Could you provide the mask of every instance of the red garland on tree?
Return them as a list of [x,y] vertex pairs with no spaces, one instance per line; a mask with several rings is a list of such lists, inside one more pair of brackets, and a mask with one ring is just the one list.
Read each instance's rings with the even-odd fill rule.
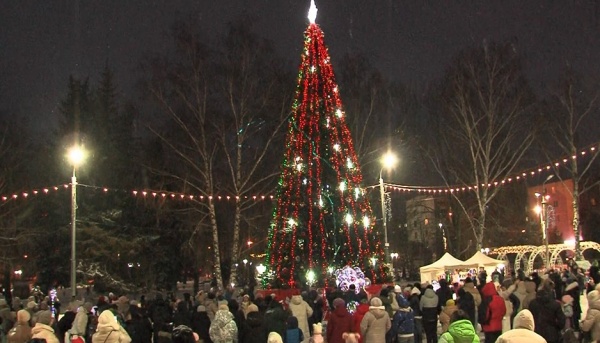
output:
[[327,284],[334,270],[348,265],[361,268],[373,283],[384,282],[387,272],[379,236],[374,229],[375,219],[362,185],[362,176],[350,133],[344,119],[341,99],[322,30],[313,22],[317,12],[313,1],[309,15],[311,22],[305,32],[305,41],[298,78],[298,83],[287,135],[281,177],[279,183],[277,202],[269,232],[266,259],[266,272],[262,276],[265,285],[275,288],[300,288],[307,284]]

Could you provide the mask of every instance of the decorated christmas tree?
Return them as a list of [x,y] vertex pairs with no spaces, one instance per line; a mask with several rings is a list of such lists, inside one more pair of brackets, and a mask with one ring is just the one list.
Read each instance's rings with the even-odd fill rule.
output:
[[364,189],[361,184],[362,176],[350,132],[345,122],[344,113],[329,54],[325,44],[323,32],[315,22],[317,8],[312,0],[309,16],[310,23],[305,33],[304,49],[301,57],[296,94],[288,129],[281,176],[279,183],[277,203],[269,231],[266,259],[266,272],[262,275],[264,283],[275,288],[287,287],[298,288],[313,284],[328,284],[342,268],[349,266],[353,270],[358,267],[372,283],[381,282],[388,274],[378,233],[375,229],[375,220]]

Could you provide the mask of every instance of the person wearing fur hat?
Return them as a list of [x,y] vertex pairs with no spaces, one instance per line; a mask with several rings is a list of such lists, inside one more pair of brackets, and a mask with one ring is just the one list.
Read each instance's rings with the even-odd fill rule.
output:
[[535,327],[534,319],[532,314],[529,310],[525,309],[519,312],[518,312],[513,321],[513,329],[510,330],[504,333],[497,339],[496,343],[518,343],[522,342],[535,343],[546,343],[545,339],[534,331]]
[[535,322],[535,332],[541,335],[547,342],[552,343],[559,342],[562,336],[561,331],[564,327],[565,321],[565,317],[561,306],[556,300],[554,293],[554,282],[549,279],[545,279],[540,285],[535,299],[531,301],[528,308],[533,315]]
[[47,310],[37,312],[37,320],[35,326],[31,329],[32,335],[32,339],[45,339],[47,343],[60,343],[54,331],[51,326],[53,323],[54,319],[51,311]]
[[268,335],[267,339],[267,343],[283,343],[283,340],[281,335],[276,332],[270,332]]
[[236,323],[235,323],[233,314],[229,311],[229,307],[225,304],[221,304],[216,314],[215,313],[215,318],[211,323],[209,330],[209,334],[211,339],[214,343],[232,343],[238,341],[238,329]]
[[313,310],[307,302],[303,300],[301,295],[293,295],[289,305],[289,309],[294,317],[296,317],[298,324],[299,329],[303,332],[304,338],[302,342],[307,343],[310,337],[309,324],[308,319],[313,315]]
[[364,343],[386,343],[386,334],[391,327],[391,320],[380,298],[378,297],[373,297],[370,302],[369,312],[367,312],[361,322],[361,334]]
[[104,310],[98,318],[98,325],[96,331],[92,337],[92,343],[130,343],[131,339],[126,331],[119,323],[115,314],[110,310]]
[[[475,307],[474,317],[474,321],[473,325],[477,328],[478,319],[477,317],[478,309],[480,305],[482,300],[481,295],[479,291],[475,286],[474,280],[469,277],[467,277],[464,281],[464,285],[460,288],[462,289],[466,292],[470,293],[472,296],[474,303]],[[468,312],[470,316],[472,314]],[[467,309],[462,309],[465,310]]]
[[455,304],[455,301],[452,299],[448,299],[445,304],[445,305],[440,313],[439,318],[439,320],[442,326],[442,332],[446,332],[447,331],[450,324],[450,319],[453,313],[458,310],[458,308]]
[[345,301],[341,298],[335,298],[332,303],[334,307],[333,311],[330,315],[328,323],[327,321],[326,338],[327,343],[344,343],[342,336],[344,332],[352,332],[352,315],[348,311],[346,307]]
[[31,326],[30,328],[29,321],[32,318],[28,311],[24,310],[19,310],[17,313],[17,320],[16,324],[8,333],[7,337],[8,343],[26,343],[30,341],[32,337]]
[[584,334],[588,336],[591,336],[591,340],[595,342],[600,340],[600,291],[594,290],[587,293],[588,306],[588,310],[583,321],[581,323],[581,329]]

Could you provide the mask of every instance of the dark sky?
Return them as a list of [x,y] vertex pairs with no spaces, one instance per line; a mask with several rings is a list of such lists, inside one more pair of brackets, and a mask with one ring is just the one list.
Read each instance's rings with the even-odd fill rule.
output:
[[[107,59],[114,72],[124,97],[133,98],[130,90],[135,80],[134,71],[144,53],[162,51],[170,44],[166,32],[177,17],[192,15],[214,36],[225,24],[244,10],[256,15],[258,32],[273,41],[278,51],[295,65],[299,63],[309,0],[49,0],[4,0],[0,4],[0,111],[27,119],[37,128],[45,128],[56,119],[57,104],[65,94],[69,74],[89,75],[95,82]],[[420,86],[440,76],[454,54],[465,47],[481,44],[484,39],[498,41],[512,40],[526,57],[528,73],[536,88],[543,89],[543,85],[556,79],[562,66],[569,62],[577,70],[593,75],[600,74],[600,44],[597,1],[548,1],[524,0],[479,1],[315,0],[319,9],[317,21],[323,29],[334,62],[346,52],[363,51],[378,68],[392,78]],[[79,16],[74,15],[79,4]]]

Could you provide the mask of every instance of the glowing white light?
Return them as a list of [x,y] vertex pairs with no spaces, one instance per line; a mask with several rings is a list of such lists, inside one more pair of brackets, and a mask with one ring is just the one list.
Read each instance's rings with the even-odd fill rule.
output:
[[315,4],[314,0],[311,0],[311,5],[308,12],[308,18],[311,24],[313,24],[315,23],[318,10]]
[[330,121],[328,117],[326,120],[326,127],[330,127],[329,126]]
[[313,284],[316,279],[316,275],[315,275],[314,271],[310,270],[306,273],[307,282],[310,284]]
[[291,227],[295,225],[296,225],[296,221],[292,218],[291,217],[288,221],[288,225]]
[[333,92],[337,93],[338,92],[338,88],[336,87],[334,87],[333,90]]
[[342,192],[346,190],[346,185],[345,181],[342,181],[340,184],[339,188]]
[[315,66],[311,66],[310,68],[310,72],[314,73],[316,69],[316,67]]
[[333,149],[336,151],[340,151],[340,145],[336,143],[336,144],[333,145]]
[[307,184],[307,180],[305,177],[302,182],[303,182],[304,186],[305,185]]
[[349,226],[350,225],[353,223],[353,218],[351,214],[349,213],[347,213],[345,217],[345,220]]
[[363,225],[365,228],[369,228],[370,226],[370,218],[368,216],[364,216],[363,219]]
[[359,188],[355,188],[354,192],[355,194],[355,199],[358,199],[361,193],[361,189]]
[[256,269],[258,273],[258,275],[262,275],[266,270],[266,267],[262,264],[258,264],[260,265],[256,266]]
[[303,164],[300,163],[296,164],[296,169],[299,171],[303,170],[302,169],[302,165]]
[[336,112],[336,116],[340,118],[343,116],[343,113],[341,109],[337,109]]
[[350,158],[347,158],[347,167],[350,169],[354,168],[354,165]]
[[323,201],[321,197],[321,195],[319,196],[319,200],[318,204],[319,202],[319,207],[321,207],[322,209],[323,205]]
[[329,274],[333,273],[334,269],[334,268],[330,266],[330,267],[327,268],[328,273],[331,273]]
[[542,210],[541,206],[538,205],[534,207],[534,212],[539,215],[540,214]]

